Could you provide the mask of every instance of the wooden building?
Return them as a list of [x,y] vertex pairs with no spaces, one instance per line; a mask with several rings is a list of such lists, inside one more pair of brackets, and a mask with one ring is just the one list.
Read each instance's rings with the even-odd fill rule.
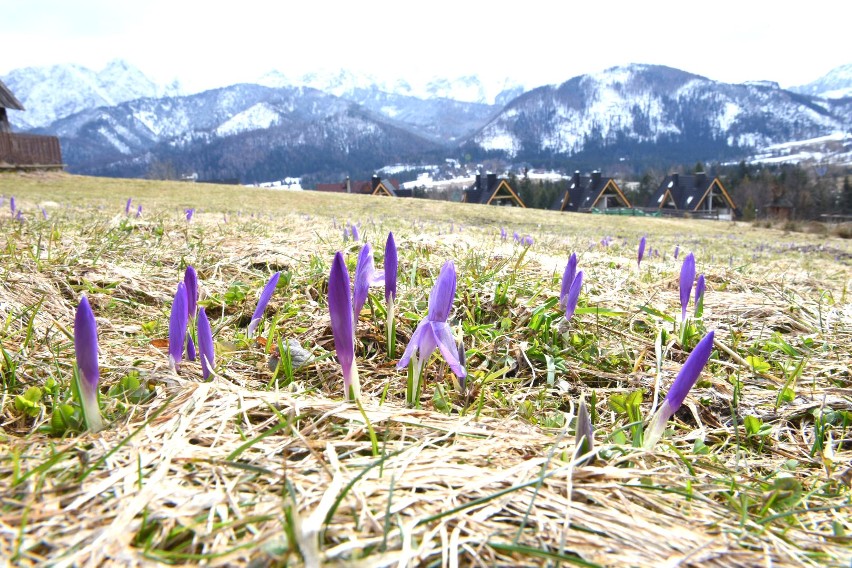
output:
[[343,182],[327,184],[316,184],[315,191],[339,193],[352,193],[366,195],[373,195],[395,197],[413,197],[413,191],[400,188],[398,180],[384,180],[375,174],[370,181],[353,181],[347,177]]
[[525,207],[516,190],[512,188],[507,179],[503,178],[498,178],[496,174],[487,174],[484,176],[477,173],[474,185],[464,190],[462,201],[466,203],[476,203],[488,205],[501,205]]
[[600,171],[594,171],[588,176],[581,176],[579,171],[575,171],[565,190],[554,202],[551,206],[551,210],[560,211],[589,212],[593,210],[602,210],[626,208],[630,208],[631,204],[612,177],[603,178]]
[[12,133],[8,119],[7,109],[22,111],[26,110],[4,83],[0,80],[0,169],[54,169],[63,167],[59,141],[57,137]]
[[699,217],[730,220],[741,215],[734,202],[718,177],[710,177],[702,172],[691,175],[671,174],[664,179],[656,191],[651,197],[646,208],[652,210],[656,210],[669,215],[689,215]]

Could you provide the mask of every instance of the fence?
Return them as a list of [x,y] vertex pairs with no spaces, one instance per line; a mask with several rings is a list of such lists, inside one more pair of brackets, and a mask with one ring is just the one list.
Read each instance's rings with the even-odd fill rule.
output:
[[0,168],[63,168],[61,148],[57,137],[26,134],[0,133]]

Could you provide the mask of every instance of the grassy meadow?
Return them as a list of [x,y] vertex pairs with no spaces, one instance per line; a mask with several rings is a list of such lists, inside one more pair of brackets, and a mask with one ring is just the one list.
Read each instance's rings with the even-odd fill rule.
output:
[[[0,558],[19,566],[144,566],[158,564],[220,566],[849,566],[852,556],[852,240],[728,222],[573,214],[429,201],[45,174],[0,174],[2,425],[0,439]],[[342,250],[352,276],[363,239],[372,245],[380,269],[388,231],[394,232],[399,253],[396,358],[387,353],[384,290],[374,287],[358,321],[355,354],[361,381],[361,403],[346,402],[330,324],[327,295],[331,259]],[[454,261],[459,280],[449,321],[466,350],[467,381],[463,387],[438,355],[427,364],[419,409],[405,405],[406,372],[395,365],[426,309],[434,280],[446,260]],[[184,362],[177,373],[169,368],[167,347],[171,301],[188,265],[195,266],[216,346],[215,377],[203,382],[198,361]],[[100,355],[100,406],[108,427],[95,435],[84,430],[74,395],[74,313],[85,294],[97,321]],[[716,330],[711,360],[654,450],[642,449],[643,424],[661,402],[693,346],[710,330]],[[707,280],[703,316],[680,323],[679,270],[688,251]],[[566,323],[557,304],[563,268],[574,251],[585,276],[577,313]],[[594,454],[578,455],[574,446],[579,400],[588,403],[595,432]],[[274,271],[282,275],[255,337],[245,333],[261,291]],[[362,242],[343,241],[343,227],[357,223]],[[646,257],[637,268],[637,245],[647,236]],[[288,345],[309,355],[303,365],[295,363]],[[534,239],[529,247],[514,242],[513,233]],[[23,218],[16,218],[8,205],[12,196]]]

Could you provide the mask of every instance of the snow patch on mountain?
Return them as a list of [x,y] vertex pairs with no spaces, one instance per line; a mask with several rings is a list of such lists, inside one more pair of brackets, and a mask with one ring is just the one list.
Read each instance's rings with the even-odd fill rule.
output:
[[832,70],[822,77],[810,83],[789,89],[798,93],[830,99],[835,99],[848,97],[852,96],[852,63],[831,69]]
[[248,131],[266,129],[272,126],[279,124],[281,118],[278,112],[268,104],[264,103],[258,103],[237,114],[222,124],[215,130],[215,134],[221,137],[228,136]]

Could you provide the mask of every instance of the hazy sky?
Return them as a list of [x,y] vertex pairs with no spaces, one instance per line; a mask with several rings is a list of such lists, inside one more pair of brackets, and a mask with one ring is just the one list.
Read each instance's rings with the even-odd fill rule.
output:
[[790,2],[745,0],[671,1],[614,1],[524,0],[517,2],[430,1],[240,0],[227,2],[183,0],[0,0],[0,37],[3,41],[0,75],[20,67],[76,63],[98,70],[111,60],[121,57],[162,83],[176,78],[192,90],[255,79],[273,68],[292,76],[310,71],[345,68],[387,79],[410,79],[477,74],[487,79],[510,77],[529,87],[564,81],[574,76],[628,63],[663,64],[725,82],[773,80],[787,87],[812,81],[837,66],[852,62],[849,23],[852,19],[852,2],[817,0]]

